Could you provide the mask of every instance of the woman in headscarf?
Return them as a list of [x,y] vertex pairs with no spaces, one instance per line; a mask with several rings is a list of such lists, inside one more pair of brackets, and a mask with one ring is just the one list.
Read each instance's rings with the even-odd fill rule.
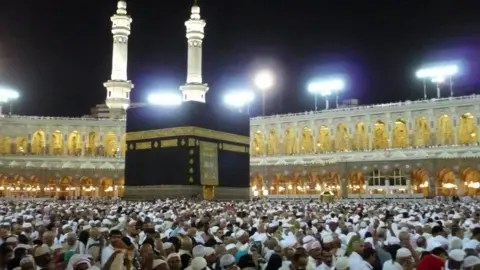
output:
[[70,259],[67,266],[66,270],[87,270],[91,269],[90,259],[86,255],[82,254],[74,254]]

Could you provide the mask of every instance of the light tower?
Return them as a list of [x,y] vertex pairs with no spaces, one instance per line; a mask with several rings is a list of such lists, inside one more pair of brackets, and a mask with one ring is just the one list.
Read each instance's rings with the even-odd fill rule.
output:
[[203,83],[202,78],[202,44],[204,36],[204,28],[206,24],[205,20],[201,19],[200,12],[200,8],[196,0],[191,9],[191,15],[189,20],[185,22],[186,30],[186,34],[188,45],[188,56],[187,73],[186,84],[180,87],[181,92],[182,90],[183,101],[195,101],[205,103],[206,101],[206,92],[209,90],[208,85]]
[[120,119],[125,117],[125,113],[130,104],[130,94],[131,90],[134,86],[131,81],[127,78],[128,46],[128,38],[130,34],[132,19],[127,13],[127,5],[125,1],[122,0],[118,1],[116,14],[111,17],[112,25],[113,43],[112,68],[111,79],[103,84],[105,85],[107,91],[106,102],[110,112],[110,118]]

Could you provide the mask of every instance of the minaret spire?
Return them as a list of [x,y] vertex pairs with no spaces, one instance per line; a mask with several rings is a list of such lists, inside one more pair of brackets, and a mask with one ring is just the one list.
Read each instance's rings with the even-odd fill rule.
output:
[[206,24],[204,20],[201,18],[200,11],[197,0],[194,0],[194,4],[191,9],[190,19],[185,22],[188,47],[188,56],[187,73],[186,84],[180,87],[181,92],[182,90],[183,101],[195,101],[205,103],[206,101],[206,92],[209,90],[208,85],[203,83],[202,78],[202,45],[204,37],[204,28]]
[[127,5],[125,0],[119,0],[117,4],[117,12],[111,17],[112,25],[113,43],[112,68],[111,79],[103,84],[107,89],[106,104],[109,108],[111,118],[124,118],[126,110],[130,104],[130,91],[134,86],[131,81],[127,79],[128,47],[128,38],[130,34],[132,19],[127,13]]

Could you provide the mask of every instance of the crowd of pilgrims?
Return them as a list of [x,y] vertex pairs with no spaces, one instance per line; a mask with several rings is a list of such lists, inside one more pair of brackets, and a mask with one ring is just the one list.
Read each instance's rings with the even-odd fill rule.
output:
[[268,270],[334,269],[338,270],[401,269],[435,270],[480,269],[480,205],[474,200],[441,201],[435,200],[407,201],[379,201],[322,203],[315,201],[261,201],[221,202],[186,199],[159,200],[154,202],[101,201],[88,200],[66,201],[48,201],[10,200],[0,200],[0,269],[41,270],[81,270],[94,269],[117,270],[184,270],[259,269]]

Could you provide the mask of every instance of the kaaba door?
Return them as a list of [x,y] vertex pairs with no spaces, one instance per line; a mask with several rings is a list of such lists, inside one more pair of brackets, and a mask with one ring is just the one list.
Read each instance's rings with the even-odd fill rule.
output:
[[203,199],[206,200],[213,200],[215,195],[214,192],[214,186],[208,185],[204,185],[203,188]]

